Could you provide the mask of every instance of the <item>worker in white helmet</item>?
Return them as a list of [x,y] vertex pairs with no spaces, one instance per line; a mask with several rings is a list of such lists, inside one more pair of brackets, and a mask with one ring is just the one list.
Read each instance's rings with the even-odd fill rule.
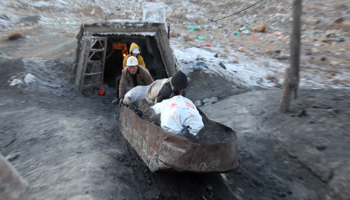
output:
[[119,104],[120,106],[123,101],[124,97],[127,91],[127,87],[131,88],[130,89],[139,85],[145,86],[146,85],[150,85],[153,81],[153,79],[147,68],[143,67],[140,67],[137,58],[133,56],[130,56],[127,61],[126,64],[126,68],[123,69],[122,72],[119,88]]

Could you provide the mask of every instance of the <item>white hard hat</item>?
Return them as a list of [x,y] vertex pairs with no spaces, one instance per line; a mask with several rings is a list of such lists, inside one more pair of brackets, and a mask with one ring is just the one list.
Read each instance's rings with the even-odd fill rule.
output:
[[140,54],[140,52],[139,47],[138,49],[137,47],[133,49],[132,52],[132,53],[136,54]]
[[130,56],[127,60],[126,66],[135,66],[139,64],[137,58],[133,56]]

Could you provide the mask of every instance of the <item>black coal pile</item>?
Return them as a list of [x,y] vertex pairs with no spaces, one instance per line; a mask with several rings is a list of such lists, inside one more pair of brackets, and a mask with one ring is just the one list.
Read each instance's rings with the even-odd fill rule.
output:
[[139,101],[138,105],[138,109],[141,113],[141,115],[140,117],[145,120],[158,126],[160,126],[160,114],[156,114],[154,110],[151,107],[155,104],[147,102],[146,99],[143,99]]

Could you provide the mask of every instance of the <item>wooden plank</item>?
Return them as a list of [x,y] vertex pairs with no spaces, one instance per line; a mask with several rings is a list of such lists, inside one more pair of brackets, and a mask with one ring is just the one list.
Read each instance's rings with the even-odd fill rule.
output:
[[170,44],[167,33],[165,29],[165,25],[163,24],[161,24],[157,27],[159,28],[156,35],[159,39],[159,44],[161,47],[160,51],[161,50],[163,54],[164,59],[167,64],[167,68],[169,76],[171,76],[175,73],[177,72],[175,61],[173,56],[172,51],[170,47]]
[[157,36],[156,34],[155,39],[156,43],[161,56],[162,61],[166,71],[167,76],[170,77],[168,69],[167,64],[164,58],[163,51],[160,45],[160,41],[158,37]]
[[99,75],[103,73],[102,70],[101,72],[89,73],[85,73],[85,76],[90,76]]

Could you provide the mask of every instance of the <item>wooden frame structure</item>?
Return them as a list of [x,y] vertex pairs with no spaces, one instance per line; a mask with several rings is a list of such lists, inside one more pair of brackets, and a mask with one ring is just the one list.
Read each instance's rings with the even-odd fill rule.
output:
[[[169,38],[168,27],[163,23],[138,22],[132,21],[107,21],[102,23],[82,24],[77,39],[78,40],[77,45],[75,61],[73,67],[74,76],[75,83],[79,88],[82,93],[85,88],[93,88],[102,89],[104,70],[104,65],[106,53],[106,41],[111,37],[117,37],[121,38],[126,37],[132,37],[152,39],[156,44],[149,47],[149,45],[146,47],[152,51],[156,51],[160,58],[158,58],[154,65],[150,65],[157,68],[162,68],[166,77],[169,77],[179,70],[179,65],[173,55],[173,53],[170,47]],[[98,51],[102,53],[99,60],[92,60],[92,55]],[[92,72],[90,66],[93,64],[98,65],[98,71],[95,67]],[[99,48],[93,47],[96,42],[100,43]]]

